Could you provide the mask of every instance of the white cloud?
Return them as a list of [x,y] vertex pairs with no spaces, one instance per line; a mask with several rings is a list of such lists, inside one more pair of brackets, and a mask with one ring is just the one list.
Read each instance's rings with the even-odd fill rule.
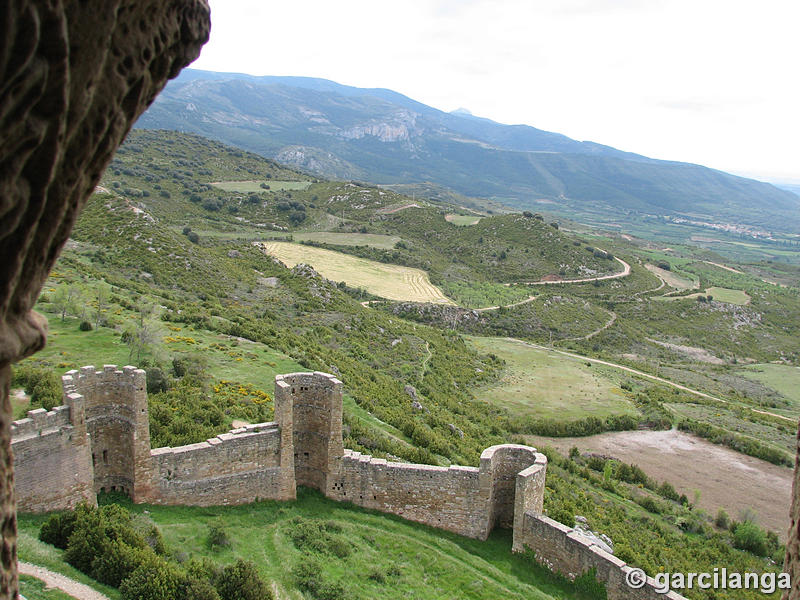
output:
[[795,73],[800,50],[800,4],[794,0],[586,0],[409,0],[402,2],[355,0],[266,3],[248,0],[212,0],[212,39],[194,66],[210,70],[321,77],[360,87],[386,87],[447,111],[463,105],[476,114],[504,122],[526,124],[660,158],[695,162],[722,169],[800,179],[798,155],[800,84]]

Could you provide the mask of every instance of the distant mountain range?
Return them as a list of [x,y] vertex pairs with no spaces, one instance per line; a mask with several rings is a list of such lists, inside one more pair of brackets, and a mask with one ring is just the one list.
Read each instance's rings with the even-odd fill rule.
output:
[[737,223],[800,232],[800,197],[788,190],[693,164],[656,160],[592,142],[582,142],[524,125],[505,125],[474,116],[463,108],[448,114],[390,90],[354,88],[319,78],[258,76],[185,70],[171,83],[135,126],[194,132],[229,143],[325,177],[362,180],[382,184],[430,182],[469,196],[492,198],[519,209],[544,208],[552,212],[567,209],[624,221],[627,214],[685,216],[697,221]]

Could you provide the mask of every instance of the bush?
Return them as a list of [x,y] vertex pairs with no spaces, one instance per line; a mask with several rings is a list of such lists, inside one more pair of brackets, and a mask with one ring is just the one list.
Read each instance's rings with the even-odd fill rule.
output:
[[19,365],[14,368],[12,386],[22,386],[26,394],[30,395],[32,408],[39,406],[49,410],[62,403],[62,392],[60,380],[56,373],[50,369],[29,365]]
[[151,367],[146,369],[146,385],[148,394],[152,394],[165,391],[169,388],[169,379],[162,369],[158,367]]
[[119,538],[104,546],[102,553],[98,554],[92,562],[90,575],[99,582],[115,587],[119,587],[123,580],[127,578],[140,567],[158,562],[155,553],[149,548],[136,548],[128,545]]
[[581,575],[575,578],[574,583],[577,590],[593,600],[607,600],[607,591],[605,585],[597,579],[596,567],[593,567]]
[[338,600],[345,597],[345,590],[342,584],[328,580],[323,576],[320,562],[313,560],[305,560],[296,564],[292,570],[292,574],[299,589],[304,592],[319,600]]
[[220,597],[216,589],[206,580],[190,576],[185,576],[178,582],[178,594],[176,597],[182,600],[220,600]]
[[222,600],[264,600],[273,598],[271,590],[259,575],[253,563],[238,559],[234,564],[224,567],[216,583],[216,588]]
[[720,508],[715,519],[715,524],[718,528],[727,530],[730,526],[730,519],[726,511]]
[[[116,552],[121,556],[123,551],[112,547],[117,540],[133,549],[148,550],[152,553],[144,539],[134,528],[129,511],[120,506],[112,504],[97,508],[91,507],[86,504],[80,504],[75,510],[75,523],[64,554],[65,561],[84,573],[94,576],[94,562],[98,557]],[[111,565],[98,564],[98,569],[110,569]]]
[[80,322],[79,329],[81,331],[91,331],[93,328],[92,324],[88,321],[84,320]]
[[161,600],[179,598],[178,592],[181,586],[182,577],[177,568],[163,561],[140,566],[127,578],[119,586],[121,600]]
[[50,376],[42,377],[33,389],[31,397],[31,406],[39,406],[49,411],[53,408],[62,404],[62,391],[60,383],[55,373],[50,373]]
[[214,522],[209,524],[209,531],[207,539],[207,544],[209,548],[213,550],[229,547],[231,544],[230,540],[223,526],[220,522]]
[[752,521],[744,521],[736,525],[733,531],[733,544],[735,548],[747,551],[758,556],[766,556],[768,552],[767,536],[765,531]]
[[39,540],[63,550],[67,547],[69,538],[73,531],[75,526],[76,517],[75,512],[53,513],[41,527],[39,534]]

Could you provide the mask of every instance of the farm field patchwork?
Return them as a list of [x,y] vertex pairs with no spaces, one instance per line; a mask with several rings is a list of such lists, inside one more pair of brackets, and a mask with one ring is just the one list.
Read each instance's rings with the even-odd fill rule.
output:
[[588,416],[603,417],[622,414],[638,414],[621,389],[605,373],[602,367],[588,366],[583,362],[558,354],[524,345],[512,340],[500,338],[468,337],[470,344],[481,352],[494,354],[506,361],[506,370],[499,382],[477,391],[476,395],[480,398],[507,408],[513,414],[526,414],[541,418],[576,419]]
[[429,281],[428,274],[419,269],[382,263],[348,255],[334,251],[285,242],[267,242],[261,245],[267,253],[279,259],[290,268],[300,263],[307,263],[329,280],[339,282],[343,281],[351,287],[362,287],[369,292],[380,297],[398,301],[430,302],[446,304],[454,303]]
[[665,281],[669,286],[679,290],[695,289],[699,286],[697,282],[668,270],[656,266],[651,264],[646,264],[645,267],[650,271]]

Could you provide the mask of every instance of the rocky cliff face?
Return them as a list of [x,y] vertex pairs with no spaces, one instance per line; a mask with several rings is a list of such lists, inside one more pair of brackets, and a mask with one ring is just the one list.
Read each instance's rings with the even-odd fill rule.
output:
[[417,128],[416,123],[417,115],[409,111],[401,111],[395,115],[391,120],[379,122],[373,122],[352,127],[348,129],[340,130],[337,135],[346,139],[360,139],[367,136],[372,136],[377,138],[383,142],[393,142],[409,140],[414,135],[418,135],[422,132]]

